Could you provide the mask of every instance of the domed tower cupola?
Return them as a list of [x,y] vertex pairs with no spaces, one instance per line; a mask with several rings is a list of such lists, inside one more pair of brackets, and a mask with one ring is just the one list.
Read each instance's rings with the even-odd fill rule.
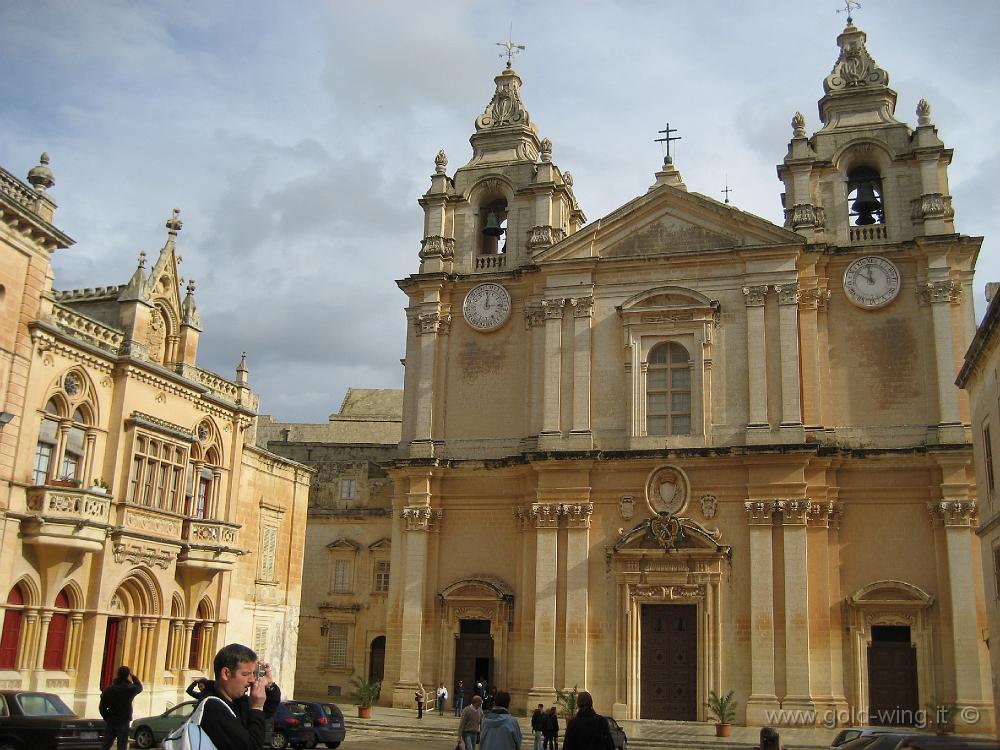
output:
[[494,78],[495,93],[483,112],[475,120],[475,133],[469,138],[473,151],[472,158],[449,179],[447,171],[448,160],[443,150],[437,154],[431,187],[419,201],[425,212],[424,237],[420,248],[421,273],[497,273],[532,264],[532,256],[577,230],[586,221],[573,193],[571,175],[562,173],[552,160],[553,144],[548,138],[541,138],[520,95],[522,80],[507,61],[507,67]]
[[920,236],[949,234],[955,231],[947,178],[952,152],[944,147],[930,121],[930,106],[923,100],[918,108],[916,129],[895,118],[897,93],[889,87],[889,74],[876,63],[866,46],[867,36],[850,18],[837,40],[840,51],[832,70],[823,83],[824,95],[818,104],[821,129],[808,136],[806,118],[798,111],[792,119],[792,137],[784,162],[777,168],[784,185],[785,226],[814,241],[846,247],[906,242]]

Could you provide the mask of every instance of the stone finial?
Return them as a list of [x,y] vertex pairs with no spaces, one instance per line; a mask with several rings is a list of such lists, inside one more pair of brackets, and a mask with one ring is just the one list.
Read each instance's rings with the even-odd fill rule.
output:
[[236,368],[236,383],[245,387],[248,383],[248,378],[247,357],[246,352],[243,352],[241,359]]
[[189,280],[186,289],[186,296],[182,303],[182,323],[186,325],[190,325],[200,329],[200,317],[197,310],[194,298],[195,284],[195,280]]
[[182,228],[182,222],[179,217],[180,209],[174,208],[172,211],[171,217],[166,221],[165,225],[168,230],[168,235],[175,236]]
[[918,126],[927,126],[931,125],[931,106],[927,100],[922,98],[918,103],[916,110],[917,120]]
[[44,192],[55,185],[54,174],[48,166],[50,159],[47,152],[43,152],[40,156],[39,165],[35,166],[28,172],[27,179],[30,184],[39,192]]
[[145,269],[147,255],[146,255],[145,251],[140,251],[138,258],[138,269]]
[[887,72],[879,67],[866,48],[866,34],[851,24],[837,38],[841,51],[831,73],[824,81],[824,91],[827,95],[832,92],[866,88],[888,87],[889,77]]
[[553,145],[551,140],[544,137],[540,143],[540,160],[546,163],[551,162]]
[[448,161],[445,151],[443,149],[438,151],[434,161],[435,163],[435,174],[440,175],[446,174],[446,169]]
[[793,138],[803,138],[806,136],[805,125],[805,119],[802,113],[797,111],[791,121],[791,126],[793,130]]
[[572,173],[568,171],[563,173],[563,180],[566,185],[572,187],[574,183],[574,179]]

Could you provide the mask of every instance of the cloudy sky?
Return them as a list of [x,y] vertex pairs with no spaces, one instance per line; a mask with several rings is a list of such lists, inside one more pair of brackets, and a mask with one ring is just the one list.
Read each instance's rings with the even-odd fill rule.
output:
[[[494,93],[493,76],[503,68],[495,43],[512,37],[528,47],[515,61],[525,104],[542,135],[554,141],[554,162],[574,173],[576,197],[592,222],[647,189],[662,158],[655,134],[668,120],[681,136],[675,159],[689,189],[719,198],[727,179],[737,206],[780,224],[780,185],[774,167],[785,155],[793,112],[803,111],[810,133],[818,127],[816,102],[837,55],[836,38],[846,20],[834,0],[687,0],[509,2],[380,0],[279,3],[229,0],[190,2],[0,0],[0,165],[23,177],[44,149],[51,154],[58,225],[78,242],[54,259],[57,289],[127,282],[139,251],[156,252],[166,239],[163,223],[174,206],[182,209],[181,274],[195,280],[203,328],[199,365],[231,377],[242,351],[248,351],[251,383],[262,395],[262,411],[283,420],[320,422],[337,409],[347,387],[401,387],[405,298],[393,282],[417,270],[422,224],[417,199],[427,188],[437,149],[447,150],[451,170],[468,160],[474,122]],[[956,153],[949,173],[959,232],[987,236],[976,275],[978,309],[986,281],[999,279],[997,181],[1000,170],[1000,68],[995,61],[1000,5],[992,0],[864,0],[854,19],[868,35],[868,48],[899,94],[897,118],[913,124],[918,99],[928,98],[940,136]]]

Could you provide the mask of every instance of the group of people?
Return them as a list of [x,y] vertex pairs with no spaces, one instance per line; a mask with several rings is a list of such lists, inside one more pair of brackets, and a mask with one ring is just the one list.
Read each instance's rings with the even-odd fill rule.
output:
[[[458,728],[458,740],[455,750],[475,750],[477,743],[480,750],[516,750],[521,747],[522,735],[518,721],[509,711],[511,697],[507,691],[497,691],[494,697],[494,707],[484,711],[482,697],[476,694],[462,712]],[[615,750],[607,719],[594,711],[592,695],[585,691],[577,695],[577,712],[567,723],[562,750]],[[532,729],[534,736],[534,750],[558,750],[558,739],[559,727],[557,709],[553,706],[547,711],[539,703],[532,716]]]
[[558,750],[559,721],[556,707],[552,706],[546,711],[543,704],[539,702],[531,718],[531,726],[534,737],[534,750]]
[[[205,703],[200,724],[203,731],[219,750],[258,750],[264,745],[265,719],[273,715],[281,699],[280,690],[272,677],[270,664],[259,662],[255,652],[242,644],[229,644],[218,652],[214,660],[214,681],[199,677],[187,689],[188,694],[200,702],[212,698]],[[102,692],[99,710],[107,725],[102,750],[108,750],[116,740],[118,750],[127,750],[133,699],[143,690],[139,678],[125,665],[118,669],[115,681]]]

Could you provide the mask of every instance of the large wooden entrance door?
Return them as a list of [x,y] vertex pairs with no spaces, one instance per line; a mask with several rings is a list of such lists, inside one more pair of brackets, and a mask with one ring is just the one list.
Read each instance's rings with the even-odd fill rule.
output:
[[471,699],[477,679],[482,679],[485,687],[491,685],[495,678],[493,666],[493,640],[490,630],[490,620],[461,619],[459,637],[456,642],[454,685],[460,680],[463,680],[465,702],[468,703]]
[[697,605],[643,604],[641,610],[641,642],[640,671],[641,719],[697,720]]
[[376,681],[381,682],[384,678],[384,668],[386,644],[386,640],[385,636],[379,636],[372,640],[370,648],[369,681]]
[[872,626],[872,642],[868,650],[869,708],[869,723],[873,725],[914,726],[918,717],[917,654],[911,643],[910,627],[902,626]]

